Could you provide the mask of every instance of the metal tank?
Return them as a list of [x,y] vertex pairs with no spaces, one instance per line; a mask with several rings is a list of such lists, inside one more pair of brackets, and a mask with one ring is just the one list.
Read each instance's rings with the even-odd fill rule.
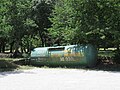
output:
[[93,45],[89,44],[87,45],[72,45],[64,46],[48,47],[44,47],[36,48],[31,52],[30,61],[32,65],[41,66],[41,65],[52,66],[77,66],[75,67],[83,65],[86,66],[91,67],[96,65],[97,59],[97,50]]

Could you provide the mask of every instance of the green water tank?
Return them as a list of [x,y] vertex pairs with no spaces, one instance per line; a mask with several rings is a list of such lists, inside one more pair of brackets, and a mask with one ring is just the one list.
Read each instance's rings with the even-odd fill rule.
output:
[[31,53],[31,58],[46,57],[48,57],[48,47],[41,47],[43,48],[39,47],[34,49],[33,49]]
[[83,65],[91,67],[96,65],[97,59],[97,48],[90,44],[86,44],[88,45],[73,45],[63,46],[49,47],[45,47],[35,48],[31,53],[31,63],[33,64],[42,65],[46,64],[44,65],[57,65],[55,66],[60,65],[58,66],[63,65],[73,65],[78,66]]
[[84,49],[85,58],[87,63],[87,66],[91,67],[96,65],[97,61],[98,52],[96,47],[95,49],[95,46],[94,46],[90,44],[89,44],[85,46]]

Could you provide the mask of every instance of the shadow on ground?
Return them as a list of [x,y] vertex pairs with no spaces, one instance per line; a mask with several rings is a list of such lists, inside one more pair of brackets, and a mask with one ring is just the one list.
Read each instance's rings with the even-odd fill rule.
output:
[[24,72],[22,71],[8,71],[6,72],[0,72],[0,77],[4,77],[7,76],[11,74],[19,74]]
[[[20,60],[20,61],[13,61],[13,60],[4,60],[4,59],[0,60],[0,78],[6,77],[5,76],[11,75],[11,74],[21,74],[21,73],[26,73],[26,74],[35,74],[32,72],[29,71],[29,72],[26,72],[22,70],[27,69],[27,68],[29,69],[28,66],[25,66],[25,67],[21,65],[25,65],[25,61],[24,60]],[[24,68],[22,69],[22,67]],[[22,66],[22,67],[21,66]]]
[[5,71],[12,71],[18,68],[20,66],[12,62],[12,60],[6,60],[2,59],[4,60],[0,60],[0,72]]
[[112,65],[106,64],[99,64],[101,65],[97,65],[96,67],[90,69],[95,70],[100,70],[105,71],[116,72],[120,72],[120,64],[110,64]]

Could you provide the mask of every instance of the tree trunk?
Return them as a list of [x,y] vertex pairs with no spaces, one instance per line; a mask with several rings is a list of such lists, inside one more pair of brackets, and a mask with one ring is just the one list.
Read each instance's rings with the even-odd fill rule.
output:
[[32,42],[30,40],[29,45],[29,53],[31,53],[32,46]]
[[26,54],[27,53],[26,48],[24,46],[23,50]]
[[120,50],[119,45],[118,43],[117,46],[117,50]]
[[18,40],[15,44],[15,50],[16,52],[20,50],[18,50],[19,48],[19,42]]
[[1,48],[2,48],[0,43],[0,54],[1,52]]
[[13,48],[14,42],[10,43],[10,53],[13,53]]
[[23,53],[23,47],[21,45],[21,53]]
[[20,41],[18,40],[15,44],[15,51],[13,55],[14,58],[18,58],[22,57],[22,55],[19,51],[19,49]]
[[27,53],[29,53],[29,47],[30,49],[29,41],[27,41]]
[[39,30],[39,35],[41,39],[42,45],[42,47],[46,46],[44,44],[44,39],[40,31]]
[[106,51],[106,48],[104,46],[104,51]]
[[2,46],[2,53],[6,52],[5,51],[5,43],[3,43]]

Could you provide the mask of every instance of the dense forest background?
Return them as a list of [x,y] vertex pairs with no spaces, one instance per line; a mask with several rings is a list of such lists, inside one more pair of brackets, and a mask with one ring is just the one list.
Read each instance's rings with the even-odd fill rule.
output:
[[119,49],[120,41],[120,0],[0,0],[0,52],[4,53],[6,51],[11,53],[16,52],[21,52],[30,53],[31,49],[35,47],[41,47],[58,45],[79,44],[85,44],[89,43],[94,45],[98,47],[106,48],[110,47]]

